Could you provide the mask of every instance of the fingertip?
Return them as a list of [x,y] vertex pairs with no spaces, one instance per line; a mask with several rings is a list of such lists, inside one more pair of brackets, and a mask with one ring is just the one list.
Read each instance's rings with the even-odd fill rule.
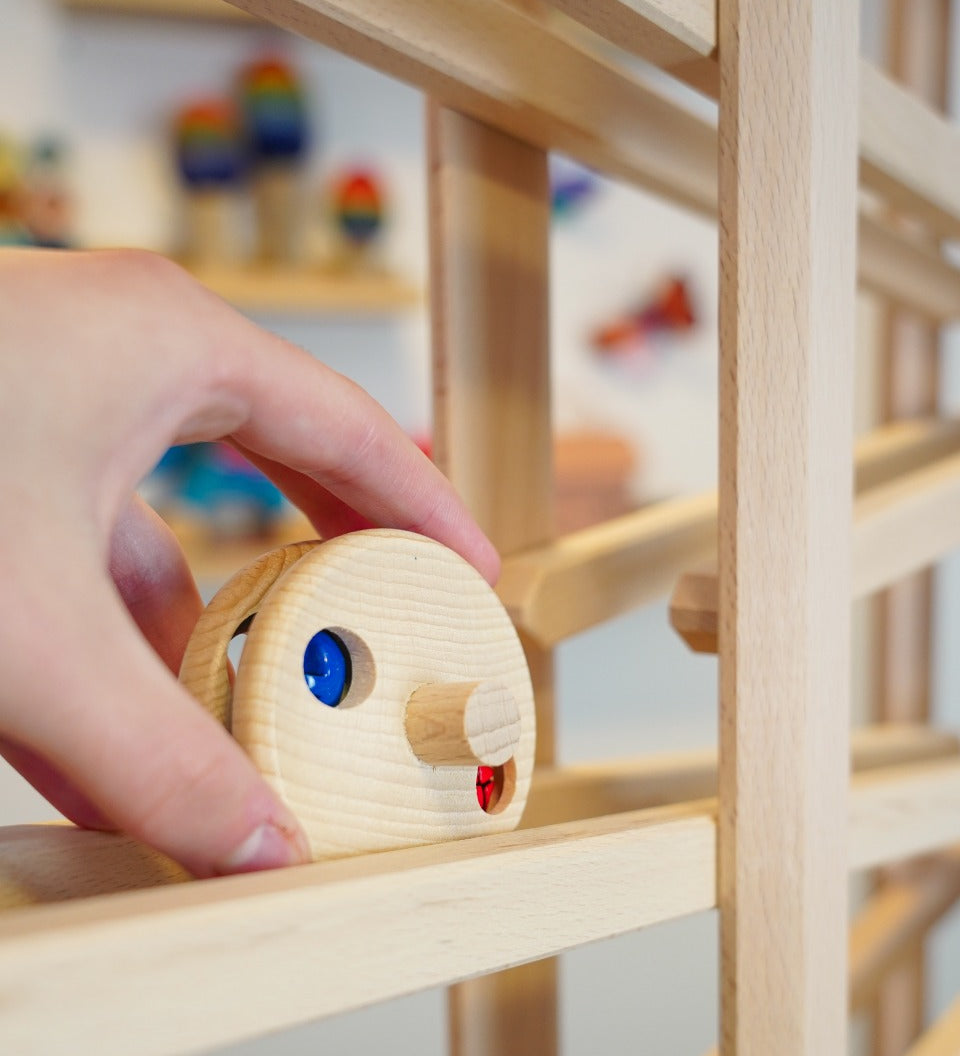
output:
[[274,869],[305,863],[311,860],[309,845],[299,825],[289,822],[281,823],[275,820],[269,820],[261,823],[231,851],[212,867],[211,873],[218,876]]

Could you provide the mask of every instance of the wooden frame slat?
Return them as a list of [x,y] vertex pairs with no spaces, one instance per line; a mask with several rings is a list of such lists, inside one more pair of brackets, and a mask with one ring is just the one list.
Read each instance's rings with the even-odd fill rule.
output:
[[[960,129],[865,59],[859,62],[860,123],[858,129],[862,184],[883,195],[892,204],[923,221],[945,238],[960,235],[960,190],[953,175],[960,170]],[[717,52],[717,4],[709,0],[549,0],[553,4],[608,41],[655,64],[699,90],[715,97],[720,79],[708,69]]]
[[[115,834],[81,830],[65,824],[0,827],[0,909],[7,910],[153,887],[188,880],[186,874],[170,860],[128,838]],[[524,828],[536,828],[710,798],[716,795],[717,771],[715,750],[622,759],[570,767],[542,768],[536,772],[523,820]],[[960,742],[953,734],[918,725],[888,724],[853,731],[851,749],[851,768],[857,773],[955,757],[960,753]]]
[[[317,40],[419,88],[448,105],[543,148],[556,149],[676,203],[710,215],[716,214],[716,129],[625,70],[605,63],[545,24],[498,0],[225,0],[243,10]],[[864,220],[861,271],[865,283],[899,290],[899,298],[938,318],[955,318],[960,273],[936,253],[919,254],[912,239]],[[713,0],[674,3],[669,0],[643,0],[637,8],[665,41],[676,39],[689,49],[689,61],[670,68],[703,88],[704,67],[715,81],[717,65],[709,56],[717,48]],[[867,143],[868,155],[880,157],[867,171],[898,170],[895,149],[888,136]],[[862,104],[870,113],[907,93],[882,79],[879,102],[869,94]],[[608,8],[625,7],[621,0],[570,0],[600,22]],[[954,142],[958,135],[928,111],[921,127]],[[910,278],[898,283],[896,267],[898,249],[904,273],[908,264],[923,265],[925,282]],[[610,34],[622,47],[631,38]],[[685,35],[696,42],[693,47],[681,42]],[[712,36],[703,31],[706,24],[714,26]],[[656,62],[656,51],[645,56]]]
[[7,914],[0,922],[0,1033],[9,1052],[97,1051],[102,1056],[193,1051],[560,952],[575,945],[712,907],[715,900],[715,828],[710,805],[690,805],[506,836],[498,842],[468,841],[256,875],[128,894]]
[[546,646],[667,594],[681,571],[716,555],[716,494],[707,494],[659,503],[638,512],[570,534],[545,547],[521,553],[505,561],[497,592],[518,627]]
[[851,513],[853,371],[856,265],[857,10],[830,0],[797,0],[772,6],[766,0],[729,0],[719,5],[720,397],[719,582],[722,631],[719,636],[720,699],[718,888],[721,971],[720,1054],[777,1052],[783,1056],[817,1056],[844,1051],[846,1039],[845,947],[847,903],[843,867],[846,831],[836,809],[847,789],[850,681],[850,554],[847,545]]
[[[688,568],[715,566],[717,498],[714,492],[665,502],[568,535],[548,545],[507,557],[497,592],[519,628],[544,645],[550,645],[667,594]],[[908,492],[918,485],[949,492],[940,461],[951,455],[960,455],[960,420],[925,419],[893,423],[867,435],[856,445],[855,484],[858,494],[930,469],[929,476],[909,477]],[[676,612],[697,622],[704,605],[675,598]],[[705,630],[715,638],[716,600],[707,609]]]
[[[549,541],[554,533],[549,327],[549,261],[550,195],[546,152],[430,100],[427,107],[435,453],[438,462],[502,555]],[[456,986],[449,994],[451,1056],[496,1056],[512,1046],[532,1056],[554,1056],[557,1046],[557,991],[554,964],[544,961]],[[537,716],[537,763],[553,762],[553,663],[549,651],[525,640],[524,647],[533,682]]]
[[[908,574],[927,567],[960,545],[960,455],[954,454],[872,488],[860,495],[854,505],[852,598],[860,598],[898,581]],[[671,603],[671,624],[696,652],[717,652],[718,637],[719,597],[715,573],[709,569],[682,575],[675,589]]]
[[[716,802],[708,800],[501,835],[308,866],[10,911],[0,916],[0,1031],[10,1051],[69,1051],[94,1046],[104,1056],[136,1052],[149,1056],[217,1045],[571,948],[577,945],[711,908],[716,904]],[[937,761],[856,775],[850,793],[850,870],[960,842],[960,761]],[[103,834],[81,833],[86,839],[103,840]]]
[[716,131],[707,123],[681,110],[660,92],[595,57],[510,4],[494,0],[228,0],[241,9],[332,47],[422,90],[441,103],[539,147],[565,152],[607,173],[638,184],[694,210],[711,212],[716,200]]
[[935,321],[946,322],[960,317],[960,273],[933,249],[866,214],[861,214],[858,237],[858,276],[861,286],[899,305],[911,308]]

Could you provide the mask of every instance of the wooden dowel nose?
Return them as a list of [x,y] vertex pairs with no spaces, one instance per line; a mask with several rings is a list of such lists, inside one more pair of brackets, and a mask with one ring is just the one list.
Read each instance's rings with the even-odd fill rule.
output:
[[468,683],[430,683],[419,687],[408,699],[405,721],[406,734],[413,751],[421,761],[435,766],[480,765],[498,766],[503,764],[515,754],[520,738],[520,715],[516,699],[504,684],[493,682],[472,682]]

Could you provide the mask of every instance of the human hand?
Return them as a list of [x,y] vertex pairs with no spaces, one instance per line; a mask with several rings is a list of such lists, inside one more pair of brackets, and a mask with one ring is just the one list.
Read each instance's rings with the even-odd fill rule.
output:
[[199,877],[306,861],[309,849],[297,823],[230,737],[173,678],[202,605],[179,545],[161,520],[134,496],[136,486],[170,444],[227,437],[278,484],[325,536],[372,524],[418,531],[451,546],[493,582],[499,570],[498,556],[446,481],[379,406],[359,388],[295,347],[259,329],[163,258],[135,251],[92,253],[0,250],[0,437],[5,454],[0,470],[0,575],[5,587],[0,629],[0,751],[56,806],[80,825],[121,829],[168,854]]

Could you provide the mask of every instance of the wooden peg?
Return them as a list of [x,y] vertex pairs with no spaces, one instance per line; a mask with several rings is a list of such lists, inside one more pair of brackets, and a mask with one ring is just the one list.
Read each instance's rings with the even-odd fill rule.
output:
[[520,736],[520,714],[516,700],[504,684],[492,682],[429,683],[416,689],[408,701],[405,720],[406,735],[414,752],[421,761],[435,766],[450,765],[502,765],[516,753]]

